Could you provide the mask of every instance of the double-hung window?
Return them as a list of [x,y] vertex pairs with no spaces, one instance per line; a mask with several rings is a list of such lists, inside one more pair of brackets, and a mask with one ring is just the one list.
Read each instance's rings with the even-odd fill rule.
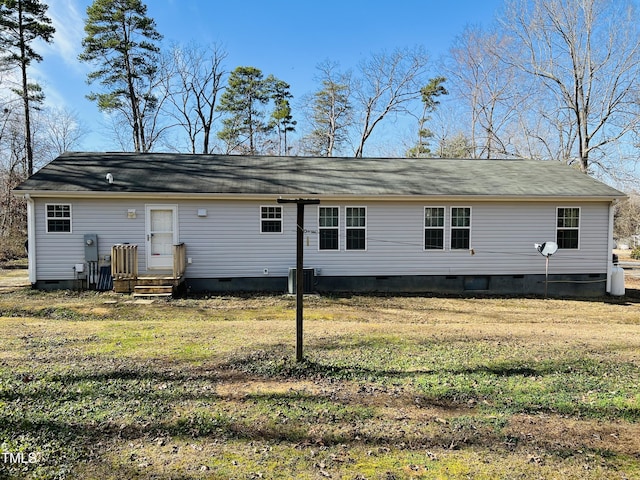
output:
[[451,207],[451,250],[462,249],[470,249],[471,218],[471,207]]
[[424,225],[425,229],[424,236],[424,250],[444,250],[445,211],[445,207],[425,207],[424,216]]
[[366,207],[346,207],[346,250],[366,250]]
[[339,207],[319,207],[318,212],[318,224],[319,246],[320,250],[339,250]]
[[282,206],[261,206],[261,233],[282,233],[283,229],[282,210]]
[[557,210],[556,236],[558,248],[565,249],[579,249],[579,243],[580,207],[559,207]]
[[46,215],[47,233],[71,233],[71,205],[67,204],[46,204]]

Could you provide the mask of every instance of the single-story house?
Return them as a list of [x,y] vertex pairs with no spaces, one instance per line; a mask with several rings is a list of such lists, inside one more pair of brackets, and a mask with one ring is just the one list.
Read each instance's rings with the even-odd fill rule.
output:
[[[181,277],[191,292],[244,291],[286,291],[296,259],[296,205],[277,201],[281,199],[318,199],[320,204],[306,206],[304,220],[305,290],[363,292],[481,292],[518,295],[537,294],[562,295],[596,296],[611,291],[614,204],[625,194],[570,167],[558,163],[532,160],[355,158],[330,158],[134,153],[64,153],[14,190],[26,199],[28,206],[29,277],[35,288],[73,288],[79,281],[96,284],[96,265],[103,271],[109,264],[115,279],[131,280],[152,273]],[[537,251],[534,243],[557,242],[558,250],[548,261]]]

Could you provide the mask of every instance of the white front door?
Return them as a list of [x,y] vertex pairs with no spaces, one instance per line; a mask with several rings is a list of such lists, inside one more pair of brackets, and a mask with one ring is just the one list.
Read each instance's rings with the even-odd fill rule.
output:
[[147,269],[167,269],[171,270],[173,267],[173,245],[178,243],[177,220],[177,206],[173,205],[146,205],[146,235]]

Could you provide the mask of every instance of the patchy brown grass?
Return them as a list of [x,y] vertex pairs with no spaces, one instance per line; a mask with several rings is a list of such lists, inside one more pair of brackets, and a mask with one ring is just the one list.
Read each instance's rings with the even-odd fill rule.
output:
[[0,268],[0,292],[13,291],[30,285],[28,278],[27,270],[22,268]]
[[0,462],[0,478],[310,478],[388,479],[393,478],[552,478],[563,479],[640,478],[640,302],[632,297],[579,300],[500,298],[412,297],[309,297],[305,299],[305,363],[294,363],[295,300],[285,296],[219,297],[138,304],[125,295],[66,292],[44,293],[23,289],[0,293],[0,441],[3,452],[37,453],[39,461],[24,466]]

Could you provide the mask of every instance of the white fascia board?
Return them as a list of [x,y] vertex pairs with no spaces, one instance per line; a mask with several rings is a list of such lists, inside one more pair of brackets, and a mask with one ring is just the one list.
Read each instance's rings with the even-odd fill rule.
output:
[[231,194],[156,192],[89,192],[67,191],[26,191],[22,190],[12,192],[17,196],[22,197],[29,195],[33,198],[60,198],[71,199],[75,198],[98,199],[179,199],[212,200],[256,200],[261,201],[279,199],[296,199],[301,198],[319,199],[323,201],[368,202],[387,202],[391,201],[404,202],[431,202],[435,201],[462,202],[568,202],[572,201],[589,202],[610,202],[626,198],[626,196],[533,196],[521,195],[517,196],[481,195],[369,195],[297,194]]

